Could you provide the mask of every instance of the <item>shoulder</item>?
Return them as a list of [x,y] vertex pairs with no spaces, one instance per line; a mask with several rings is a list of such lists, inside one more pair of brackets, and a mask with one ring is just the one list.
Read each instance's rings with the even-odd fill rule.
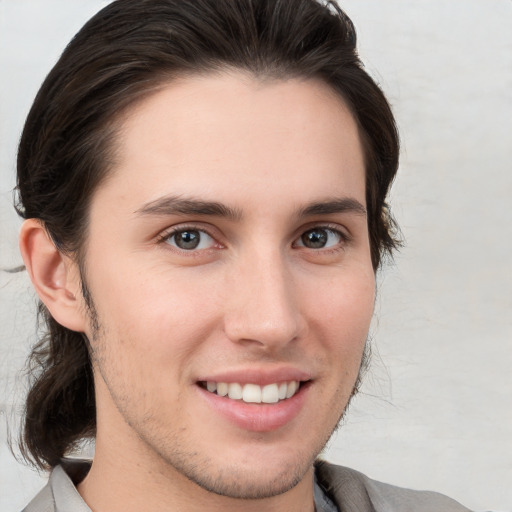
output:
[[361,512],[408,512],[412,510],[418,512],[470,512],[469,510],[453,500],[441,494],[429,491],[417,491],[398,487],[373,480],[359,472],[345,467],[333,465],[320,460],[316,465],[316,475],[319,483],[330,496],[334,498],[340,509]]
[[79,482],[86,474],[90,466],[90,462],[79,460],[72,461],[68,460],[63,460],[61,465],[54,467],[47,484],[23,510],[22,512],[64,512],[70,510],[74,512],[91,512],[89,508],[82,499],[75,486],[74,482]]
[[23,510],[22,512],[55,512],[55,503],[52,492],[51,487],[49,482],[32,500]]

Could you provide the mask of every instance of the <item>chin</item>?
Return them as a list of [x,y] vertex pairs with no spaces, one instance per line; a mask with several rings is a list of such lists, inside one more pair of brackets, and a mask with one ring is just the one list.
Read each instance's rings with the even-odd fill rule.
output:
[[207,471],[196,467],[188,473],[182,472],[186,477],[206,491],[222,496],[237,499],[265,499],[285,493],[296,486],[305,476],[312,466],[312,461],[302,462],[301,464],[297,461],[285,468],[281,468],[277,472],[274,465],[256,468],[248,468],[235,465],[223,468],[217,468]]
[[192,451],[177,451],[175,447],[168,451],[161,445],[159,452],[161,459],[172,473],[177,473],[207,492],[235,499],[264,499],[283,494],[296,486],[312,470],[313,464],[324,445],[326,440],[317,439],[315,443],[303,443],[296,441],[279,446],[262,446],[257,442],[242,448],[224,446],[218,452],[215,448],[209,452],[205,447]]

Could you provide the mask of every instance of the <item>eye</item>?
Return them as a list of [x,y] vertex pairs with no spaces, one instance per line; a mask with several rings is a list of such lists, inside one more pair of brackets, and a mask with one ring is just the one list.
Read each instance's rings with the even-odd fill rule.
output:
[[165,236],[165,242],[172,246],[182,250],[188,251],[206,249],[212,248],[215,244],[215,240],[210,235],[204,231],[196,229],[180,229]]
[[295,246],[304,247],[311,249],[319,249],[330,248],[340,244],[345,238],[341,232],[330,228],[320,227],[315,227],[315,228],[308,230],[302,234],[295,244]]

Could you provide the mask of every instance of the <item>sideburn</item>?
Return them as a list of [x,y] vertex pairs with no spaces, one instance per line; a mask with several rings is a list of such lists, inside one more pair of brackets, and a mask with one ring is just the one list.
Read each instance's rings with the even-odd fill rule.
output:
[[[98,314],[92,298],[91,294],[87,285],[85,267],[80,257],[78,263],[80,282],[81,288],[81,292],[87,311],[89,318],[92,331],[92,342],[98,338],[98,334],[100,330],[100,326]],[[83,337],[87,344],[89,351],[91,351],[90,341],[84,333]]]

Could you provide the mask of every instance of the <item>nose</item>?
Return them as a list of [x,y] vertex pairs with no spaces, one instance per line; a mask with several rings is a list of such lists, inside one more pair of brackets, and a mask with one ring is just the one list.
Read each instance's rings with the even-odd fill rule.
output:
[[232,342],[260,348],[268,352],[279,350],[295,340],[304,333],[306,324],[300,310],[297,289],[293,274],[281,255],[274,254],[263,257],[255,256],[239,266],[235,272],[231,274],[227,288],[230,292],[229,306],[225,312],[224,327],[226,335]]

